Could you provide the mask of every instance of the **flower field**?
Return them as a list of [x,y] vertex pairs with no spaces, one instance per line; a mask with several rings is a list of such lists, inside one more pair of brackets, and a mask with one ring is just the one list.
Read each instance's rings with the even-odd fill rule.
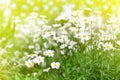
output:
[[33,0],[0,0],[0,58],[0,80],[120,80],[120,17],[119,13],[120,5],[119,7],[120,1],[118,0],[110,0],[112,1],[106,0]]

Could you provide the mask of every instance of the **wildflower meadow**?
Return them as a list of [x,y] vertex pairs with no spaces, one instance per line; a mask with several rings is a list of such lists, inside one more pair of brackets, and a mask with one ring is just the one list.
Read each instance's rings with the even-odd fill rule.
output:
[[0,58],[0,80],[120,80],[120,0],[0,0]]

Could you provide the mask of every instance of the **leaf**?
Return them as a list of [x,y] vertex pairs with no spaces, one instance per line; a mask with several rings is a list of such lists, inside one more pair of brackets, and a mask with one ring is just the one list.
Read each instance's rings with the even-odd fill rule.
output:
[[38,75],[41,76],[42,74],[42,70],[39,70]]
[[15,80],[21,80],[19,76],[17,75],[15,75]]

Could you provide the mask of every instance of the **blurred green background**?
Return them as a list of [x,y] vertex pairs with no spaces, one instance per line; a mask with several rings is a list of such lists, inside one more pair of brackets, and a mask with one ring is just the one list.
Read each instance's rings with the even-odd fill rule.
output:
[[[91,9],[92,12],[101,13],[101,15],[105,18],[109,18],[110,13],[111,14],[118,17],[119,19],[120,5],[119,7],[120,3],[120,0],[0,0],[0,39],[2,35],[3,36],[8,32],[10,36],[11,31],[13,31],[13,26],[12,29],[10,24],[12,24],[12,18],[15,16],[21,16],[23,17],[28,15],[32,12],[36,12],[43,15],[47,16],[47,17],[52,25],[53,22],[55,21],[53,21],[55,17],[59,15],[61,12],[65,11],[76,10],[80,9],[85,10],[85,9],[87,10]],[[84,13],[86,14],[89,12],[87,11]]]
[[27,15],[32,12],[36,12],[47,16],[48,18],[53,19],[58,15],[60,14],[60,12],[69,10],[70,9],[76,10],[78,9],[82,9],[82,10],[87,8],[91,8],[93,12],[94,11],[96,12],[98,11],[102,12],[103,17],[104,16],[108,16],[105,14],[111,14],[111,13],[117,16],[119,12],[120,7],[119,6],[120,0],[0,0],[0,21],[2,25],[2,21],[3,22],[5,18],[4,17],[15,16],[23,16]]
[[[12,21],[15,16],[17,16],[21,18],[23,18],[27,16],[31,13],[33,12],[37,12],[39,14],[47,16],[48,20],[49,20],[49,24],[55,23],[54,22],[54,18],[55,18],[63,12],[68,12],[74,10],[83,10],[85,11],[84,14],[89,15],[89,11],[91,11],[93,13],[99,13],[105,18],[103,19],[107,19],[111,17],[111,15],[116,17],[120,21],[119,17],[120,17],[119,13],[120,11],[120,0],[0,0],[0,39],[2,39],[2,37],[6,37],[7,40],[6,41],[13,37],[15,30],[15,25],[13,21]],[[5,41],[4,43],[1,43],[0,46],[1,46],[5,45]]]

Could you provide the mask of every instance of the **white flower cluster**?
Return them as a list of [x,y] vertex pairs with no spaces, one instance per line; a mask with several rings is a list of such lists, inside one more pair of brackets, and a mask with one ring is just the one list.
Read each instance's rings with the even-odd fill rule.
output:
[[[47,25],[45,18],[43,21],[35,16],[30,17],[30,18],[31,19],[27,18],[26,23],[26,27],[30,26],[33,27],[34,25],[34,28],[30,28],[28,29],[24,28],[24,30],[20,30],[20,29],[17,30],[24,31],[28,30],[28,36],[32,36],[32,45],[28,45],[28,47],[31,52],[31,49],[33,53],[32,55],[28,54],[26,54],[26,58],[25,65],[29,68],[33,67],[36,65],[40,65],[44,67],[43,72],[48,72],[50,69],[50,65],[52,69],[59,69],[60,67],[60,63],[59,61],[58,63],[59,57],[57,61],[53,61],[48,64],[49,61],[46,61],[57,56],[55,55],[72,55],[72,52],[76,52],[80,50],[84,51],[88,51],[91,49],[96,48],[97,50],[108,51],[114,49],[113,45],[113,41],[116,40],[116,36],[117,32],[116,33],[118,26],[114,23],[112,23],[116,26],[110,25],[110,23],[103,24],[105,23],[101,21],[101,17],[99,14],[95,16],[96,15],[92,15],[88,16],[83,15],[83,11],[81,11],[77,10],[70,13],[68,14],[70,15],[65,15],[63,14],[59,16],[55,19],[56,23],[51,26]],[[84,45],[85,49],[82,48]],[[118,42],[117,42],[118,44],[120,43]],[[97,45],[97,49],[96,47]],[[46,67],[48,68],[45,68]]]

